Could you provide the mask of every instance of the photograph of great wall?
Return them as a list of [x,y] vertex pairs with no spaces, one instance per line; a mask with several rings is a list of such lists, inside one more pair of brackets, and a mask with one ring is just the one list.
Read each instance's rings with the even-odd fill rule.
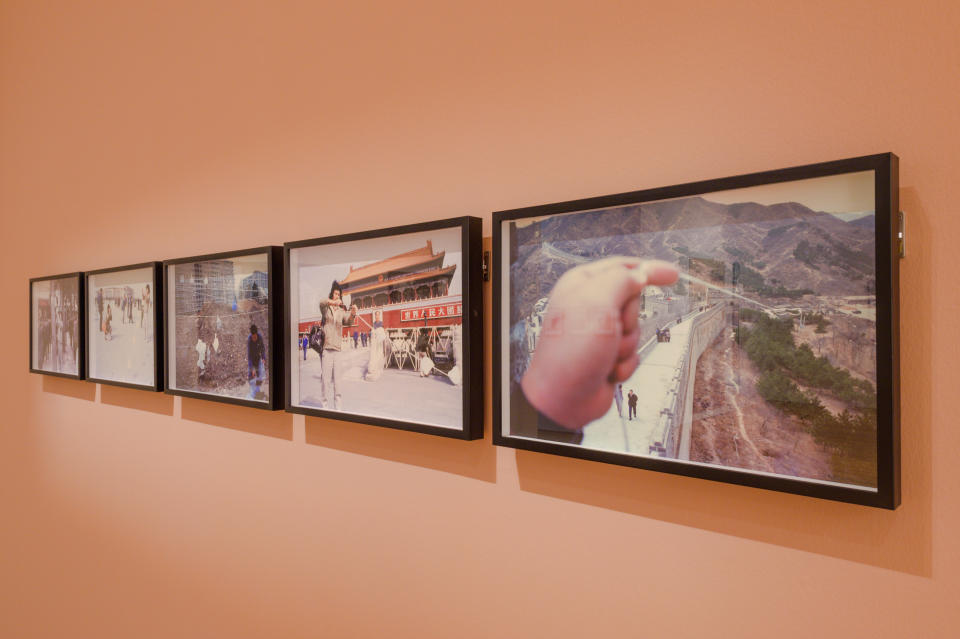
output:
[[[558,279],[570,270],[616,255],[663,260],[675,265],[681,277],[672,286],[647,286],[640,295],[638,365],[611,401],[609,411],[563,441],[584,447],[869,488],[876,487],[876,390],[875,221],[871,182],[860,176],[862,198],[841,197],[835,202],[806,198],[807,191],[769,193],[758,187],[731,194],[713,194],[508,222],[505,226],[505,248],[510,254],[509,281],[505,289],[510,325],[509,348],[511,393],[517,392],[550,317],[551,292]],[[507,434],[521,433],[520,417],[504,426]],[[556,439],[541,427],[537,438]]]

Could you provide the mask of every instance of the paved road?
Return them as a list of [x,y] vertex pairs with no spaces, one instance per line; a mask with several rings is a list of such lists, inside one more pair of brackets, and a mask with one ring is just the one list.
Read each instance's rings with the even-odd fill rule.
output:
[[[344,379],[338,382],[337,387],[342,396],[344,411],[364,415],[403,420],[456,429],[462,428],[463,387],[454,385],[443,375],[420,376],[418,372],[407,369],[386,368],[379,379],[373,382],[364,381],[363,376],[369,356],[369,347],[349,350],[343,352],[346,361]],[[321,404],[322,388],[321,361],[314,351],[309,351],[307,360],[298,359],[300,378],[300,405],[319,408]]]
[[[585,427],[582,446],[598,449],[647,455],[651,444],[663,441],[664,433],[659,430],[661,410],[669,407],[672,403],[676,382],[673,378],[682,361],[692,322],[696,315],[692,315],[678,325],[670,326],[671,342],[656,343],[629,379],[623,383],[623,417],[619,417],[615,402],[605,415]],[[632,420],[628,419],[627,393],[631,388],[639,396],[636,417]]]

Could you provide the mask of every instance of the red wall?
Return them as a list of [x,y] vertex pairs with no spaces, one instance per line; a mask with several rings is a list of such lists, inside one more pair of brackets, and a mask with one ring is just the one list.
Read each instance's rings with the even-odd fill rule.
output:
[[[945,1],[667,2],[209,2],[11,1],[0,3],[0,283],[7,312],[0,314],[6,357],[0,371],[0,637],[954,637],[960,620],[960,463],[958,344],[960,201],[960,3]],[[903,262],[903,507],[890,512],[491,446],[490,437],[469,443],[341,422],[251,410],[27,374],[27,279],[34,276],[227,250],[468,214],[483,216],[488,237],[491,211],[887,151],[901,156],[901,204],[907,215],[907,257]]]

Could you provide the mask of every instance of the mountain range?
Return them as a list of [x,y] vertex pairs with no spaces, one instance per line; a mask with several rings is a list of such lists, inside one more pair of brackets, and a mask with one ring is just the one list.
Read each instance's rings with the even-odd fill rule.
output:
[[676,263],[698,262],[714,265],[716,280],[720,263],[729,275],[735,262],[743,276],[741,283],[748,294],[774,299],[810,292],[820,295],[861,295],[873,290],[875,255],[875,217],[872,213],[848,222],[792,201],[769,205],[750,202],[722,204],[698,196],[578,213],[555,215],[514,229],[515,257],[510,271],[514,289],[514,320],[527,314],[536,300],[549,294],[554,283],[565,271],[580,262],[617,254],[660,259]]

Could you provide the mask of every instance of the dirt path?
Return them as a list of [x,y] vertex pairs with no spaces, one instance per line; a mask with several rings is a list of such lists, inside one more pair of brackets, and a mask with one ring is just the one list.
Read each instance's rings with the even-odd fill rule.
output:
[[[711,383],[715,378],[714,367],[718,357],[710,356],[710,348],[701,355],[697,367],[694,392],[694,414],[692,424],[691,460],[712,463],[720,463],[720,459],[717,449],[716,436],[717,432],[712,417],[725,411],[721,410],[709,410],[710,400],[704,395],[704,386]],[[697,395],[697,390],[701,390],[701,396]]]
[[[725,340],[723,363],[727,374],[727,382],[725,390],[728,402],[733,407],[736,417],[736,423],[742,439],[747,443],[752,450],[756,460],[769,471],[773,472],[773,467],[760,451],[748,433],[744,421],[744,416],[736,397],[740,392],[740,387],[735,378],[734,369],[729,357],[733,342],[732,340]],[[736,435],[733,440],[736,445]],[[739,446],[736,447],[739,454]]]
[[759,372],[731,338],[729,330],[724,330],[702,355],[697,366],[694,390],[691,452],[690,459],[694,461],[798,477],[828,480],[832,478],[831,455],[806,432],[798,420],[775,409],[764,401],[755,390]]

